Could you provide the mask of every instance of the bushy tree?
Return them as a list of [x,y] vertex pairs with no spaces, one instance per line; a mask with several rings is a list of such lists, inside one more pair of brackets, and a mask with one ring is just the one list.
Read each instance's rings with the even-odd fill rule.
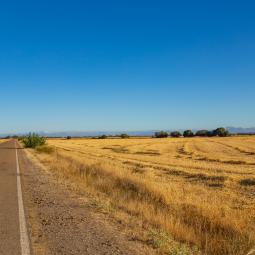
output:
[[183,136],[186,137],[193,137],[194,136],[194,132],[193,134],[192,130],[186,130],[183,132]]
[[160,132],[155,132],[154,136],[157,138],[163,138],[168,137],[168,133],[164,131],[158,131]]
[[46,142],[46,138],[43,137],[38,135],[39,134],[33,133],[32,133],[28,134],[29,135],[23,137],[22,141],[25,147],[28,148],[36,148],[38,146],[44,145]]
[[119,136],[123,139],[128,138],[129,138],[129,135],[124,133]]
[[210,134],[208,130],[199,130],[196,132],[196,136],[205,137],[209,135]]
[[175,138],[180,137],[182,136],[180,132],[178,131],[174,131],[170,133],[171,138],[172,137],[177,137]]
[[23,142],[24,137],[25,138],[24,134],[23,136],[19,136],[18,139],[18,141]]
[[216,136],[225,137],[229,135],[229,133],[225,128],[221,127],[219,128],[218,128],[214,130],[213,131],[213,135]]
[[102,135],[97,138],[99,139],[106,139],[108,137],[106,135]]
[[71,136],[67,136],[66,139],[68,139],[68,140],[72,138]]

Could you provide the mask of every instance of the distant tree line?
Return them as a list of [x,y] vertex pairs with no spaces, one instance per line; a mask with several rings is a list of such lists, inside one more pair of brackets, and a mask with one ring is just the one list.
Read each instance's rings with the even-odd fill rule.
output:
[[196,132],[195,133],[191,130],[186,130],[182,133],[178,131],[174,131],[170,133],[163,131],[155,132],[154,137],[157,138],[164,138],[169,136],[178,138],[179,137],[196,137],[194,136],[201,137],[212,137],[216,136],[221,137],[225,137],[230,135],[229,133],[225,128],[221,127],[214,130],[208,131],[210,130],[199,130]]
[[93,138],[103,139],[107,139],[109,137],[110,138],[114,137],[112,138],[116,137],[115,138],[119,137],[123,139],[131,138],[130,137],[128,134],[124,133],[117,135],[110,135],[108,136],[104,134],[100,136],[96,137]]

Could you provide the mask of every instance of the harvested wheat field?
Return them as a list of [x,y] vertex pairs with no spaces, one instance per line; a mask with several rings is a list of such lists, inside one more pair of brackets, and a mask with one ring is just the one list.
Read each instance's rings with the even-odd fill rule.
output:
[[148,230],[152,241],[147,245],[153,245],[159,252],[169,254],[230,254],[234,255],[246,254],[255,247],[255,137],[249,136],[241,137],[213,138],[166,138],[162,139],[142,138],[118,139],[49,139],[48,144],[55,147],[54,151],[48,148],[48,153],[39,153],[38,157],[53,170],[77,183],[77,187],[84,187],[103,199],[107,199],[109,205],[117,212],[124,212],[132,217],[140,220],[144,229]]

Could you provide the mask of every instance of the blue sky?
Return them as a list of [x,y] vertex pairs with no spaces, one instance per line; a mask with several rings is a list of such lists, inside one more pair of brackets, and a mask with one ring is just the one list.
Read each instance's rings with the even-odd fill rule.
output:
[[212,128],[219,126],[239,126],[248,127],[255,126],[254,110],[255,80],[255,1],[142,1],[136,0],[110,1],[64,1],[2,1],[0,7],[0,86],[1,90],[0,107],[0,132],[15,132],[35,130],[55,131],[82,130],[144,130],[159,129]]

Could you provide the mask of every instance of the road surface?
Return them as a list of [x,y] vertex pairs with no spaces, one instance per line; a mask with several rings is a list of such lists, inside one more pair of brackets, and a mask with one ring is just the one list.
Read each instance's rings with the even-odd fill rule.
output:
[[23,200],[21,188],[17,148],[16,149],[17,144],[15,140],[12,140],[7,142],[0,144],[0,254],[3,255],[21,255],[29,255],[30,253],[29,243],[24,214]]
[[115,223],[102,214],[96,212],[86,195],[73,190],[68,184],[57,178],[49,171],[44,168],[23,150],[14,139],[0,144],[0,255],[51,255],[55,254],[68,255],[76,254],[87,255],[111,255],[115,254],[130,255],[154,254],[154,252],[141,242],[133,240],[123,232],[124,227]]

